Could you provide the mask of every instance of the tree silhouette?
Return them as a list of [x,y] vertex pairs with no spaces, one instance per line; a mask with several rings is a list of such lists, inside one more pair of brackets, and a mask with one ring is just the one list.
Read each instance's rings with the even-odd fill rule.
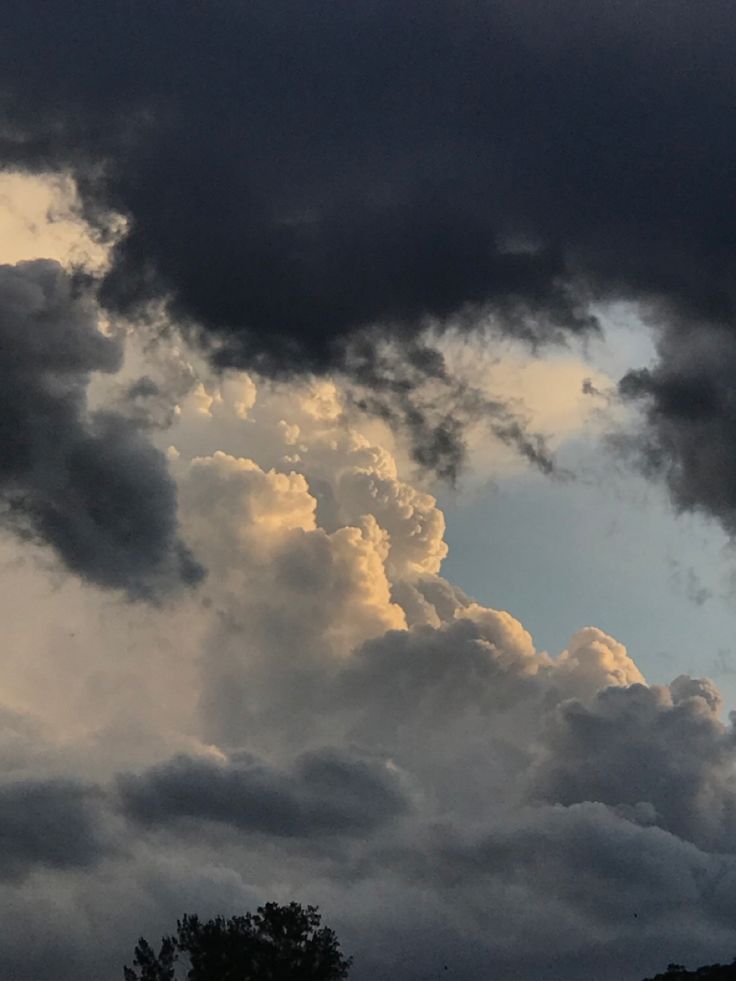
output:
[[140,938],[135,950],[134,966],[138,971],[127,966],[123,968],[125,981],[175,981],[175,962],[177,958],[177,944],[173,937],[163,938],[159,954],[155,955],[153,950],[145,939]]
[[670,964],[665,972],[645,981],[688,981],[694,979],[698,981],[736,981],[736,960],[729,965],[715,964],[701,967],[691,971],[686,970],[683,966],[676,964]]
[[177,981],[177,963],[189,965],[184,976],[188,981],[341,981],[348,976],[351,959],[343,957],[337,938],[331,929],[320,926],[321,919],[316,907],[292,903],[286,906],[268,903],[255,912],[227,919],[221,916],[203,922],[195,915],[186,915],[177,924],[177,937],[163,937],[158,956],[147,941],[141,938],[136,946],[133,967],[123,967],[124,981]]

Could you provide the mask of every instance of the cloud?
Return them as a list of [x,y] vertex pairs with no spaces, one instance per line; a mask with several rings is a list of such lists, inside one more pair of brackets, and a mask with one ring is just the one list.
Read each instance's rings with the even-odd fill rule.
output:
[[445,354],[436,343],[404,339],[387,344],[379,335],[349,348],[342,370],[351,380],[351,399],[360,409],[374,414],[408,436],[412,459],[421,469],[454,483],[466,465],[468,431],[481,430],[486,438],[508,447],[514,456],[548,475],[556,474],[557,468],[544,435],[531,429],[525,416],[509,398],[500,398],[498,393],[480,381],[470,384],[471,372],[454,372],[448,366]]
[[[520,618],[476,601],[443,577],[444,519],[435,497],[407,476],[410,467],[382,422],[356,413],[337,379],[271,382],[230,371],[215,379],[191,348],[162,342],[148,365],[135,349],[107,395],[157,403],[145,424],[146,440],[167,457],[178,504],[178,531],[208,568],[207,580],[169,604],[130,604],[78,577],[48,578],[11,537],[0,542],[0,612],[4,617],[3,710],[0,714],[0,831],[19,838],[20,864],[0,876],[0,974],[31,981],[57,970],[60,981],[114,979],[138,935],[164,934],[183,912],[239,914],[265,900],[316,902],[356,960],[356,981],[417,980],[447,970],[464,981],[492,974],[528,981],[543,974],[555,981],[638,981],[670,960],[714,961],[732,952],[736,889],[733,828],[734,735],[712,681],[681,676],[667,686],[649,684],[623,643],[594,626],[576,630],[561,653],[541,651]],[[84,427],[98,406],[112,412],[99,391],[92,407],[79,410]]]
[[712,855],[657,827],[642,825],[599,803],[585,802],[565,807],[559,805],[522,810],[485,830],[461,836],[445,831],[427,837],[406,861],[420,888],[437,887],[438,878],[464,905],[464,916],[473,926],[452,925],[459,933],[473,931],[474,943],[465,947],[456,970],[462,979],[476,977],[482,965],[493,965],[497,973],[536,978],[541,970],[556,981],[585,979],[594,963],[596,976],[605,980],[640,978],[661,961],[662,949],[693,962],[711,945],[720,950],[733,940],[731,932],[723,928],[734,899],[734,856]]
[[587,801],[597,801],[624,808],[624,813],[639,814],[644,822],[656,824],[706,848],[730,850],[736,828],[736,783],[732,774],[735,754],[734,733],[719,721],[720,696],[711,681],[679,677],[669,688],[647,687],[640,684],[603,689],[587,705],[574,700],[563,702],[557,709],[546,732],[544,756],[535,779],[535,789],[543,798],[566,804]]
[[351,758],[344,753],[327,750],[300,756],[289,771],[281,771],[248,755],[240,754],[225,760],[185,757],[181,756],[141,774],[126,774],[117,779],[125,813],[144,823],[162,826],[184,820],[221,822],[241,831],[275,836],[306,838],[316,836],[367,835],[408,810],[408,801],[395,772],[385,764]]
[[623,687],[645,683],[643,676],[623,645],[596,627],[588,627],[577,631],[555,663],[555,674],[564,692],[592,695],[598,691],[612,686]]
[[371,724],[376,727],[372,736],[394,740],[401,730],[431,729],[433,721],[443,720],[447,725],[466,724],[462,714],[470,706],[486,715],[502,710],[526,694],[530,682],[549,661],[548,657],[536,654],[529,635],[517,621],[507,613],[473,607],[460,611],[455,621],[438,627],[416,626],[408,631],[392,631],[363,645],[345,666],[340,700],[366,710]]
[[111,849],[111,840],[103,822],[100,794],[95,788],[74,780],[48,779],[4,783],[0,788],[0,874],[3,878],[24,876],[37,867],[72,869],[89,866],[101,860]]
[[736,413],[732,390],[733,371],[736,366],[736,345],[728,324],[700,325],[694,331],[688,323],[676,322],[675,326],[663,331],[660,341],[660,362],[653,367],[629,372],[620,382],[620,391],[624,398],[642,404],[648,426],[640,435],[623,445],[646,472],[665,480],[676,508],[685,511],[698,510],[719,520],[729,535],[736,533],[736,473],[733,468],[733,436]]
[[110,216],[109,235],[101,236],[81,219],[81,205],[74,181],[67,175],[51,174],[35,175],[19,172],[0,172],[0,213],[2,217],[3,234],[0,238],[0,262],[8,264],[23,260],[38,258],[53,259],[69,268],[79,268],[99,274],[103,273],[109,266],[109,251],[117,235],[124,231],[122,222],[115,228],[114,216]]
[[0,266],[0,338],[5,354],[1,371],[0,441],[4,447],[0,467],[0,519],[7,529],[50,545],[68,568],[100,586],[125,590],[132,596],[148,596],[175,583],[195,583],[202,575],[200,567],[177,537],[176,490],[167,472],[165,459],[128,420],[113,412],[87,410],[86,389],[92,372],[114,373],[120,366],[122,351],[118,339],[99,330],[95,302],[85,281],[70,276],[55,262],[44,260]]

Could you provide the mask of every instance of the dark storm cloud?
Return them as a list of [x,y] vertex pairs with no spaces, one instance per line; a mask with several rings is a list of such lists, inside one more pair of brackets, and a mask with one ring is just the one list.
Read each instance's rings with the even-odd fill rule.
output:
[[12,2],[4,20],[9,55],[4,64],[5,158],[38,165],[109,159],[102,185],[105,201],[131,215],[135,223],[106,286],[109,300],[127,303],[158,282],[174,290],[179,308],[222,333],[227,361],[257,353],[284,361],[293,353],[319,366],[338,353],[344,333],[378,321],[408,330],[423,317],[441,317],[493,300],[526,330],[589,325],[568,292],[577,272],[607,290],[666,292],[680,303],[715,314],[730,310],[732,297],[724,266],[734,240],[728,208],[732,139],[726,124],[735,80],[729,40],[730,4],[709,0],[707,17],[685,0],[589,4],[568,0],[551,9],[535,1],[449,5],[440,2],[278,3],[118,3],[52,3],[40,24],[24,4]]
[[26,874],[36,867],[71,869],[93,865],[110,850],[110,842],[103,828],[100,792],[86,785],[72,780],[27,780],[0,786],[0,877],[15,878]]
[[86,389],[92,371],[113,372],[122,359],[119,343],[98,330],[95,305],[85,284],[68,276],[55,262],[39,260],[0,267],[0,447],[0,522],[22,535],[52,546],[67,567],[97,585],[124,589],[132,596],[148,596],[177,582],[195,582],[201,572],[177,537],[176,494],[163,455],[152,446],[131,422],[114,412],[87,412]]
[[685,323],[665,331],[660,343],[661,362],[653,368],[631,371],[622,380],[619,387],[625,399],[641,402],[649,426],[639,437],[624,444],[624,449],[633,451],[646,472],[664,477],[677,508],[685,510],[699,509],[718,518],[730,534],[736,534],[736,455],[734,441],[736,430],[736,337],[728,327],[701,325],[695,330]]
[[[726,0],[654,0],[650,3],[568,0],[552,5],[533,0],[449,4],[434,0],[335,2],[145,2],[55,0],[39,19],[33,5],[12,0],[4,13],[5,56],[0,76],[0,155],[8,164],[35,168],[72,167],[81,180],[90,217],[115,207],[131,219],[131,232],[119,245],[102,293],[108,305],[129,310],[151,296],[169,295],[174,311],[202,326],[216,362],[283,371],[343,366],[352,341],[378,329],[400,342],[428,323],[474,324],[484,312],[533,342],[594,328],[590,299],[643,297],[685,320],[732,325],[736,237],[732,203],[736,144],[732,4]],[[437,430],[427,438],[450,441],[449,467],[462,441]]]
[[[531,226],[522,200],[513,206],[508,193],[531,179],[513,157],[526,143],[522,119],[511,121],[524,105],[516,74],[528,57],[522,32],[492,8],[452,10],[438,4],[307,4],[292,2],[272,4],[76,4],[54,3],[42,27],[15,3],[6,21],[10,57],[3,79],[6,119],[2,148],[6,160],[39,167],[71,164],[85,177],[89,203],[118,208],[133,219],[132,233],[120,245],[104,291],[109,304],[126,307],[163,290],[171,290],[175,309],[214,330],[220,344],[217,358],[226,364],[261,362],[270,369],[319,368],[342,360],[345,338],[380,321],[395,335],[410,334],[429,318],[445,318],[494,301],[524,333],[544,333],[549,325],[586,328],[591,321],[570,296],[568,262],[554,235]],[[90,164],[101,159],[108,161],[103,176]],[[532,93],[541,79],[529,78],[525,83]]]
[[407,811],[408,801],[395,774],[384,766],[351,758],[345,753],[322,751],[301,756],[290,771],[281,771],[246,754],[234,755],[225,763],[214,760],[181,756],[138,775],[128,774],[118,777],[118,784],[124,812],[144,823],[166,825],[189,818],[222,823],[242,830],[283,837],[304,837],[341,834],[366,834]]

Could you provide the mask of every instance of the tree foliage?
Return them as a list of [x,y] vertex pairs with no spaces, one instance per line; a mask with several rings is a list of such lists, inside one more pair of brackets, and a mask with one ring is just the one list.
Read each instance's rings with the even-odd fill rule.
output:
[[[322,926],[317,908],[293,903],[285,906],[269,903],[252,913],[226,919],[220,915],[203,923],[197,915],[185,915],[177,924],[176,937],[163,937],[158,955],[145,939],[141,938],[136,946],[133,967],[123,967],[125,981],[175,981],[180,977],[193,981],[341,981],[348,976],[351,959],[343,957],[337,937],[331,929]],[[185,972],[178,975],[178,968]]]

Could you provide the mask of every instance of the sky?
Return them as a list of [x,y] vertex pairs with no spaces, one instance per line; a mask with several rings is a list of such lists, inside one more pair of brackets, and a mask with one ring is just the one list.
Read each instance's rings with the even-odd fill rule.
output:
[[733,193],[736,71],[726,0],[562,3],[332,2],[58,3],[8,5],[6,58],[0,70],[0,814],[0,976],[26,981],[113,981],[140,937],[167,934],[184,912],[238,914],[267,901],[316,903],[354,961],[355,980],[639,981],[676,961],[692,967],[736,955],[736,645],[736,440]]

